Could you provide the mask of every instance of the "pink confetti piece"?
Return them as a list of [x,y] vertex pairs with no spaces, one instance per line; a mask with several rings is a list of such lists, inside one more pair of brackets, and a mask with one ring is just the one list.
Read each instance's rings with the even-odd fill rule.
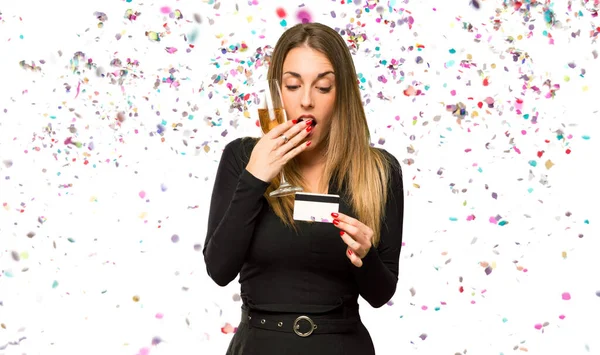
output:
[[166,6],[164,6],[160,8],[161,13],[165,14],[169,14],[171,11],[170,7]]
[[234,332],[234,328],[231,324],[227,323],[226,324],[225,326],[221,328],[221,332],[224,334],[229,334]]
[[565,291],[562,295],[562,299],[565,300],[570,300],[571,298],[571,297],[570,293],[566,292]]
[[312,15],[306,10],[299,10],[296,15],[297,19],[303,23],[308,23],[312,22]]
[[79,81],[76,91],[76,95],[75,98],[77,98],[79,96],[80,92],[81,81]]
[[172,54],[178,51],[177,48],[173,47],[166,47],[165,50],[170,54]]
[[139,194],[140,198],[143,198],[141,199],[145,198],[146,194],[145,191],[140,191]]

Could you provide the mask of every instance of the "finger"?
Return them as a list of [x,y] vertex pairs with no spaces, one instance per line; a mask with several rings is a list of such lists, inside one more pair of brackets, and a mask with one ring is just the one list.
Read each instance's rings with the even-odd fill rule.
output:
[[336,217],[333,221],[333,225],[351,235],[352,235],[355,240],[361,239],[365,239],[364,237],[360,238],[364,235],[359,228],[353,225],[347,223],[337,218]]
[[264,136],[266,136],[273,139],[280,137],[281,135],[295,125],[296,121],[294,120],[289,120],[284,123],[276,126],[272,129]]
[[[283,133],[279,136],[274,138],[277,143],[275,149],[288,143],[288,148],[290,149],[294,146],[298,144],[301,139],[295,141],[296,144],[289,144],[295,142],[292,139],[301,134],[298,133],[304,133],[308,134],[308,131],[306,131],[307,125],[307,121],[303,121],[294,125],[290,127]],[[285,136],[287,140],[282,138]]]
[[272,149],[273,151],[277,151],[277,155],[282,158],[285,154],[296,146],[308,135],[309,131],[306,130],[308,125],[307,121],[303,121],[303,122],[296,124],[283,133],[281,136],[274,138],[275,143]]
[[361,258],[360,258],[353,252],[349,249],[347,249],[347,253],[346,254],[349,259],[352,263],[354,265],[359,268],[362,267],[363,263]]
[[360,227],[360,225],[364,225],[364,224],[356,219],[342,213],[337,212],[339,213],[332,213],[332,216],[340,221],[345,223],[346,224],[351,225],[356,227]]
[[298,145],[302,140],[304,140],[309,133],[312,128],[309,123],[304,123],[308,121],[305,121],[296,125],[287,131],[284,135],[290,139],[286,144],[289,151],[294,147]]
[[296,156],[301,153],[310,146],[311,142],[312,141],[308,141],[305,143],[301,144],[293,149],[292,149],[284,155],[284,163],[286,163],[290,160]]
[[355,253],[359,253],[360,255],[360,247],[361,247],[360,243],[353,238],[353,236],[344,231],[340,231],[340,235],[343,241],[347,244],[349,249],[353,251]]
[[356,219],[338,212],[339,213],[331,213],[332,217],[334,217],[334,224],[339,228],[347,231],[351,233],[357,240],[370,242],[373,231],[367,226],[361,222]]

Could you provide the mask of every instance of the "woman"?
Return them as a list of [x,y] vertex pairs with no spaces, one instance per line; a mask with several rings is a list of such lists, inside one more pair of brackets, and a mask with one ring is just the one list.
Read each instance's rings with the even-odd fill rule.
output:
[[[228,285],[240,273],[242,308],[242,320],[226,354],[261,355],[278,354],[374,354],[374,347],[370,336],[360,319],[357,300],[359,294],[373,307],[378,308],[387,303],[395,293],[402,236],[403,214],[403,186],[399,161],[385,150],[371,147],[370,137],[351,54],[341,36],[329,27],[316,23],[293,26],[283,34],[274,48],[267,77],[280,79],[284,104],[289,121],[276,127],[259,139],[246,137],[234,140],[226,145],[217,172],[210,208],[207,235],[203,251],[208,274],[220,286]],[[306,192],[340,195],[339,213],[331,213],[335,223],[314,223],[292,220],[294,196],[271,198],[268,193],[278,186],[281,169],[291,184],[302,186]]]

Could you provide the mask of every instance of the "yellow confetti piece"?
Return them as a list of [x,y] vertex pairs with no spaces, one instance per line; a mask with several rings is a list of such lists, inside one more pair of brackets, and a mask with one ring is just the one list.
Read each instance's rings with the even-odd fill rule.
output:
[[570,77],[569,76],[565,76],[564,79],[565,82],[569,82],[570,81]]
[[244,112],[243,114],[245,118],[250,118],[250,112],[248,111],[244,111]]
[[547,160],[545,164],[545,166],[548,170],[554,166],[555,165],[551,160]]
[[584,85],[582,89],[585,93],[586,92],[590,89],[589,88],[586,84],[585,87]]
[[142,219],[148,216],[147,212],[142,212],[139,217],[141,219]]
[[133,301],[135,302],[139,302],[140,298],[138,295],[134,295],[136,296],[133,296]]
[[567,253],[568,252],[564,251],[562,253],[562,258],[565,259],[567,258]]
[[420,185],[416,183],[413,183],[413,186],[416,188],[420,188]]
[[204,146],[204,150],[207,154],[210,150],[210,147],[207,145]]
[[253,17],[251,16],[249,16],[246,18],[248,23],[252,22],[253,21]]

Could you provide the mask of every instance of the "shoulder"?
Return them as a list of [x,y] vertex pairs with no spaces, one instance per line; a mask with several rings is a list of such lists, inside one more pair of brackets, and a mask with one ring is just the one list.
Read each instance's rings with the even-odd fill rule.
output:
[[226,144],[223,152],[223,156],[230,159],[234,159],[243,164],[243,163],[248,161],[252,151],[254,147],[258,140],[258,138],[247,136],[234,139]]
[[384,159],[387,163],[390,168],[391,171],[395,171],[400,173],[401,175],[401,170],[400,163],[396,157],[392,154],[383,148],[374,147],[373,149],[379,153]]

